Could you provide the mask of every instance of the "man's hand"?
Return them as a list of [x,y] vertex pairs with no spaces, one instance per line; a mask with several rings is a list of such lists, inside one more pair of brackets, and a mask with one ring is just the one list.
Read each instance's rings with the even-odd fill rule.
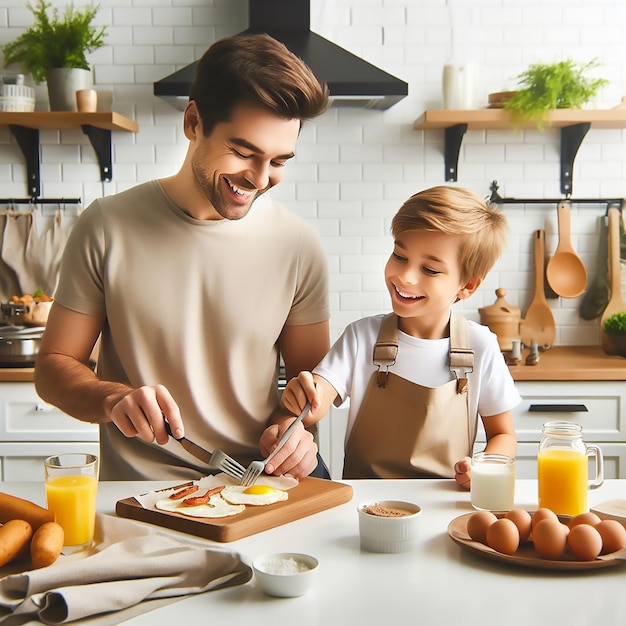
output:
[[[308,476],[317,466],[317,454],[318,448],[311,433],[309,433],[300,422],[282,448],[268,464],[265,469],[266,473],[280,475],[288,473],[297,478]],[[278,424],[271,425],[264,431],[260,439],[260,449],[263,455],[267,456],[274,448],[285,431],[296,418],[292,417],[284,420]]]
[[109,412],[110,419],[125,436],[130,438],[137,437],[146,442],[156,442],[161,445],[167,443],[169,437],[165,429],[164,420],[169,422],[173,436],[177,438],[184,436],[184,430],[179,408],[167,388],[161,385],[145,386],[133,390],[120,398],[116,398],[112,407]]

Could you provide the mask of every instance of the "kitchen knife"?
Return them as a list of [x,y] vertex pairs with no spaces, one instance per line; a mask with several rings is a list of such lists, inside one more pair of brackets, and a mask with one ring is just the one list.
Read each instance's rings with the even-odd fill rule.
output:
[[177,438],[173,436],[169,423],[166,420],[165,427],[169,436],[175,439],[191,454],[196,458],[206,464],[210,465],[212,453],[203,448],[185,437]]

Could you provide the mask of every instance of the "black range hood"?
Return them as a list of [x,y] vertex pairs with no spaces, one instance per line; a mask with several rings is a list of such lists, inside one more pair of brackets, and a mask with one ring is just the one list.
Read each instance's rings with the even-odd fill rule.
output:
[[[355,106],[377,109],[388,109],[408,94],[408,84],[358,57],[315,33],[310,30],[310,0],[249,0],[249,28],[243,33],[267,33],[283,43],[295,54],[306,62],[320,82],[328,84],[332,104],[339,106]],[[153,93],[180,109],[184,109],[188,101],[188,94],[198,62],[194,62],[153,84]]]

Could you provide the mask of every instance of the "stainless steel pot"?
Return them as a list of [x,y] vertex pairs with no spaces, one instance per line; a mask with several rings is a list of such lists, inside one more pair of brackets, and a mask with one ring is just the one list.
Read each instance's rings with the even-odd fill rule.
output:
[[18,338],[14,339],[10,339],[0,336],[0,356],[4,357],[23,356],[35,356],[39,350],[40,339],[24,339]]
[[23,328],[8,326],[0,326],[0,358],[5,359],[15,357],[34,357],[38,352],[43,334],[43,327]]

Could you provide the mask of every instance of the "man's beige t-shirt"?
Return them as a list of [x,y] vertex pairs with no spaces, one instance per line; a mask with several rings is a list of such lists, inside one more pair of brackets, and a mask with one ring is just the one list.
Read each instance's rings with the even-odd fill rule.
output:
[[[162,384],[168,388],[181,410],[187,436],[210,450],[219,448],[246,461],[258,457],[258,440],[277,401],[278,338],[284,326],[313,324],[329,320],[327,266],[320,241],[313,227],[265,195],[256,200],[249,214],[241,220],[200,221],[189,216],[170,201],[157,181],[150,181],[124,192],[94,201],[78,219],[66,246],[56,298],[61,305],[78,312],[106,317],[97,369],[99,378],[123,382],[135,386]],[[101,425],[101,478],[109,480],[194,478],[207,471],[173,440],[164,447],[125,437],[112,423]]]

